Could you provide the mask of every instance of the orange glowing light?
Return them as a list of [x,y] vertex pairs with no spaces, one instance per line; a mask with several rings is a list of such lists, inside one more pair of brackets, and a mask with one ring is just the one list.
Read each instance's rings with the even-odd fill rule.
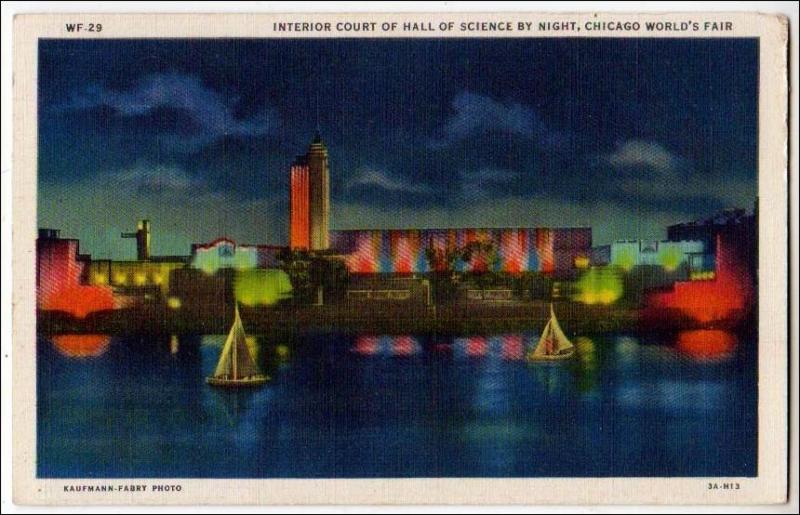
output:
[[290,234],[290,247],[294,249],[308,249],[310,246],[310,214],[309,197],[310,193],[309,174],[309,167],[305,165],[293,165],[290,174],[290,226],[289,230]]
[[729,332],[721,330],[692,330],[679,333],[676,346],[679,351],[695,358],[712,360],[727,357],[733,352],[738,343],[737,337],[733,334]]
[[42,309],[46,310],[66,312],[78,318],[84,318],[89,314],[98,311],[109,310],[114,308],[114,301],[113,294],[110,288],[102,286],[95,286],[76,285],[65,287],[53,293],[46,296],[42,301]]
[[110,337],[106,335],[90,334],[82,335],[62,335],[54,336],[52,340],[55,347],[58,352],[63,355],[72,358],[81,358],[96,357],[105,353],[108,349],[110,341]]

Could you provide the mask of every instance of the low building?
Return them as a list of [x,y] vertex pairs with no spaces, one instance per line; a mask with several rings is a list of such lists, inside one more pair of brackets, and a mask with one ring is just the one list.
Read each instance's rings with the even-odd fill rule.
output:
[[99,260],[92,260],[87,263],[87,270],[85,276],[87,285],[107,285],[119,289],[134,290],[138,288],[148,288],[155,287],[165,294],[169,291],[170,278],[173,271],[186,267],[189,261],[189,256],[151,256],[149,260],[144,261],[112,260],[103,259]]
[[530,271],[559,275],[568,273],[588,265],[592,239],[591,228],[448,228],[442,229],[358,230],[331,231],[332,248],[344,256],[350,272],[356,274],[414,274],[451,269],[461,272],[495,271],[513,274]]
[[242,270],[258,268],[275,268],[278,264],[278,256],[287,247],[271,245],[261,245],[239,244],[227,237],[222,237],[207,243],[192,244],[190,262],[191,267],[212,274],[221,269],[232,268]]
[[690,271],[713,270],[713,254],[707,253],[705,242],[696,240],[688,241],[618,240],[610,245],[592,249],[593,265],[610,265],[617,266],[625,270],[629,270],[637,266],[654,266],[663,268],[666,272],[673,272],[680,269]]
[[353,303],[375,304],[379,303],[431,305],[431,291],[429,282],[425,279],[416,277],[366,276],[365,275],[351,277],[349,283],[346,294],[346,302]]
[[38,237],[36,243],[36,272],[37,306],[41,307],[56,292],[79,285],[86,273],[86,266],[90,261],[90,256],[79,254],[79,239],[61,238],[60,230],[44,228],[38,230]]
[[673,241],[688,240],[698,240],[704,242],[707,255],[717,255],[716,245],[720,238],[727,242],[738,261],[745,264],[751,277],[757,282],[758,254],[757,248],[758,240],[758,213],[756,204],[752,214],[748,214],[745,209],[740,208],[725,210],[708,218],[689,222],[672,225],[667,228],[668,239]]

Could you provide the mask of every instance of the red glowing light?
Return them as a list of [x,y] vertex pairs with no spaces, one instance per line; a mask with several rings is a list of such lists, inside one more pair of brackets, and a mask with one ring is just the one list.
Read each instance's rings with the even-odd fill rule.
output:
[[536,247],[539,259],[540,267],[540,272],[552,273],[555,267],[554,258],[554,242],[553,231],[549,229],[540,229],[536,231]]
[[681,332],[678,336],[676,347],[681,352],[699,359],[716,359],[728,356],[733,352],[738,342],[736,336],[730,332],[719,330],[693,330]]
[[392,352],[394,356],[410,356],[416,353],[418,345],[414,338],[407,336],[399,336],[393,339]]
[[736,258],[733,250],[729,249],[722,238],[717,237],[717,269],[713,280],[680,282],[675,283],[674,290],[666,293],[654,293],[648,296],[648,312],[645,316],[658,316],[658,309],[678,309],[696,321],[705,324],[715,322],[740,320],[746,316],[753,296],[751,278],[746,268]]
[[89,334],[83,335],[62,335],[54,336],[52,340],[57,351],[61,354],[68,357],[77,358],[95,357],[104,354],[108,349],[110,341],[110,337],[105,335]]
[[294,249],[308,249],[310,246],[310,220],[309,197],[310,192],[309,183],[309,167],[305,165],[293,165],[290,174],[290,247]]
[[502,337],[502,358],[509,360],[522,360],[525,354],[525,347],[523,337],[516,335],[511,335]]
[[112,291],[109,287],[99,286],[73,285],[64,287],[54,292],[45,294],[41,300],[41,309],[66,312],[78,318],[85,318],[88,314],[99,311],[114,309],[114,300]]
[[352,350],[353,352],[364,355],[373,355],[377,353],[378,347],[378,338],[373,336],[361,336],[357,338],[354,348]]
[[466,355],[471,356],[483,356],[487,353],[488,347],[487,343],[486,338],[480,337],[472,337],[467,339],[466,346]]

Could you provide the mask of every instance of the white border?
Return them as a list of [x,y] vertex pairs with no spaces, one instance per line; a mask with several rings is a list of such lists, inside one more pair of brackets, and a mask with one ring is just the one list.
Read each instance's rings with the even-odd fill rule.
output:
[[[7,244],[9,240],[9,201],[8,174],[9,167],[8,152],[9,122],[7,69],[10,60],[8,58],[10,47],[8,41],[7,2],[3,7],[3,91],[4,95],[3,122],[3,233],[3,342],[3,400],[7,401],[9,384],[8,359],[4,357],[9,349],[8,325],[8,280],[10,276],[8,269],[9,254]],[[473,4],[444,6],[440,3],[430,4],[397,4],[385,6],[352,2],[344,5],[336,5],[334,10],[351,12],[364,10],[377,11],[390,11],[457,10],[461,11],[474,10],[486,10],[486,6],[477,6]],[[187,4],[163,4],[148,2],[140,4],[121,3],[114,6],[114,10],[133,11],[151,11],[155,9],[173,12],[186,10]],[[109,4],[84,3],[58,4],[57,9],[64,11],[100,11],[108,12],[112,10]],[[221,9],[227,11],[244,11],[263,10],[263,4],[239,3],[205,9],[210,4],[203,4],[204,11],[208,12]],[[300,10],[317,12],[331,9],[331,4],[299,6],[292,4],[288,10],[285,5],[272,5],[270,10],[275,11]],[[793,306],[797,306],[796,288],[797,272],[796,258],[797,254],[796,240],[797,222],[793,226],[793,289]],[[662,11],[674,9],[676,3],[666,4],[637,4],[636,9],[642,11]],[[554,7],[572,11],[593,8],[598,9],[598,4],[578,3],[559,3]],[[5,480],[8,476],[7,459],[8,453],[3,451],[3,476],[4,480],[2,499],[4,512],[8,506],[7,484]],[[721,4],[701,5],[699,9],[710,10],[742,10],[743,4]],[[784,4],[768,3],[756,4],[755,8],[765,11],[791,9]],[[630,4],[615,2],[601,5],[604,11],[630,8]],[[25,6],[27,11],[33,10],[41,12],[47,3],[32,3]],[[793,324],[793,339],[795,351],[792,356],[795,369],[797,360],[796,334],[797,324]],[[793,94],[794,105],[792,126],[795,134],[797,125],[796,112],[796,88]],[[793,198],[792,207],[793,219],[796,220],[797,192],[794,187],[792,191]],[[793,445],[793,477],[797,479],[796,464],[797,445]],[[4,402],[3,407],[4,429],[7,429],[8,413],[8,402]],[[509,3],[491,6],[493,11],[508,10]],[[699,7],[695,4],[689,5],[682,3],[677,7],[683,10]],[[8,450],[7,443],[8,431],[3,431],[3,440],[4,450]],[[796,5],[792,4],[795,8],[793,34],[796,34]],[[540,12],[545,10],[540,3],[532,8]],[[796,44],[791,48],[795,56],[791,61],[796,63]],[[512,4],[514,11],[523,10],[519,4]],[[793,392],[797,391],[795,374]],[[795,410],[793,417],[796,426],[797,415]],[[794,67],[792,72],[796,75],[798,68]],[[792,168],[796,171],[796,159]],[[796,494],[792,503],[796,506]],[[792,316],[797,318],[795,309]],[[792,145],[796,147],[796,142],[792,140]],[[796,152],[791,153],[796,157]]]

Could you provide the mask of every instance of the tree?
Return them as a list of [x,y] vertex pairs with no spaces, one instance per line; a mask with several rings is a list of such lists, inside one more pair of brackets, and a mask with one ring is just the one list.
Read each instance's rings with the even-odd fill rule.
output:
[[311,282],[310,270],[311,257],[307,251],[291,249],[283,249],[278,255],[277,259],[279,267],[288,275],[292,284],[293,292],[295,301],[303,303],[309,302],[312,296],[313,290]]
[[286,249],[278,255],[279,267],[286,272],[289,277],[293,287],[295,300],[300,303],[312,303],[321,300],[326,301],[339,300],[345,296],[349,282],[349,273],[344,262],[338,257],[326,255],[320,255],[303,250]]

